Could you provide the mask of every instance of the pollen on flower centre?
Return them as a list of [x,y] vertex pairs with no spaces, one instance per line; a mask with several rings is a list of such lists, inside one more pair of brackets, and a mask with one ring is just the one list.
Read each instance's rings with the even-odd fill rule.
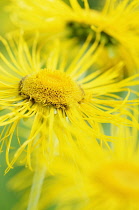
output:
[[53,106],[56,108],[60,108],[64,109],[70,107],[72,104],[79,103],[83,100],[84,93],[80,86],[69,76],[65,73],[57,70],[53,71],[48,71],[50,70],[43,69],[36,73],[28,75],[21,80],[19,86],[19,91],[20,95],[24,98],[28,98],[33,101],[37,103],[40,103],[44,105]]
[[136,166],[131,164],[115,163],[117,164],[112,163],[114,164],[109,164],[102,169],[100,169],[104,172],[100,171],[97,176],[98,180],[101,185],[109,190],[125,197],[131,197],[138,198],[139,196],[139,167]]

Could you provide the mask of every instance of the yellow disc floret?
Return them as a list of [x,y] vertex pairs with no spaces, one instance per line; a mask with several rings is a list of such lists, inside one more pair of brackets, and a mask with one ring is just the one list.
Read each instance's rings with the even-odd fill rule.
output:
[[28,75],[21,80],[19,85],[19,89],[20,95],[24,98],[28,98],[33,101],[37,103],[40,103],[44,105],[53,106],[56,108],[60,108],[65,109],[71,106],[72,104],[79,103],[82,101],[84,93],[80,86],[69,76],[65,73],[57,70],[53,71],[48,71],[50,70],[43,69],[36,73],[35,73]]

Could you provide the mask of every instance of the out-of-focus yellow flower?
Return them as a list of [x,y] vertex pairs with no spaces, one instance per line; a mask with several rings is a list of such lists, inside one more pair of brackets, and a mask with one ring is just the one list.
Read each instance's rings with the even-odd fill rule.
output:
[[[128,130],[130,129],[122,127],[114,131],[114,135],[118,134],[117,135],[118,139],[113,145],[112,150],[108,151],[101,149],[95,148],[87,144],[86,152],[82,152],[78,153],[78,167],[76,166],[70,168],[70,164],[68,165],[66,161],[62,164],[60,160],[57,164],[57,171],[61,171],[63,167],[63,176],[59,176],[55,179],[51,183],[46,181],[43,187],[44,193],[40,201],[40,209],[43,209],[52,202],[53,203],[58,202],[57,209],[70,209],[73,205],[75,209],[85,209],[87,210],[92,209],[97,210],[101,209],[116,210],[120,209],[135,210],[139,208],[139,202],[138,198],[139,194],[139,153],[138,138],[137,131],[133,130]],[[51,196],[45,197],[46,193]]]
[[[4,127],[1,136],[1,149],[6,142],[6,159],[8,166],[7,172],[10,169],[23,152],[25,153],[25,162],[31,169],[31,157],[34,150],[39,146],[49,165],[55,153],[55,146],[60,153],[67,143],[72,155],[74,156],[73,148],[74,144],[85,145],[87,139],[95,137],[101,141],[112,141],[113,137],[104,135],[101,127],[98,123],[112,123],[116,125],[123,124],[131,126],[134,120],[134,126],[138,127],[138,123],[134,119],[130,112],[129,105],[135,104],[137,100],[129,100],[130,90],[126,87],[138,84],[139,80],[133,81],[136,76],[120,81],[118,81],[120,71],[122,67],[121,62],[101,75],[99,70],[94,72],[90,70],[102,47],[97,48],[98,44],[95,42],[89,49],[87,40],[82,47],[78,47],[75,43],[71,41],[62,43],[57,40],[50,45],[52,50],[40,53],[41,47],[37,43],[36,38],[31,49],[20,35],[19,38],[9,38],[10,41],[0,38],[1,42],[5,48],[6,55],[0,54],[1,61],[0,70],[1,74],[0,83],[1,92],[0,99],[0,104],[2,115],[0,118],[0,125]],[[9,158],[9,152],[13,146],[13,134],[22,132],[17,130],[19,124],[23,122],[26,118],[25,125],[31,119],[30,132],[25,139],[21,142],[17,134],[17,140],[19,143],[19,147],[15,152],[14,156]],[[127,96],[124,98],[116,95],[117,92],[123,92],[127,91]],[[125,118],[129,115],[129,119]],[[85,139],[82,141],[77,139]],[[43,55],[40,59],[40,54]]]
[[[76,165],[67,155],[62,158],[56,158],[53,163],[53,169],[55,176],[46,175],[46,178],[42,186],[42,191],[38,206],[38,210],[46,209],[55,204],[55,209],[65,210],[74,209],[88,210],[92,209],[96,210],[100,210],[104,209],[113,210],[125,209],[130,210],[137,210],[139,207],[138,195],[139,197],[139,156],[138,135],[138,131],[134,129],[131,130],[125,127],[121,127],[117,128],[113,127],[111,134],[117,136],[117,140],[111,146],[111,150],[107,150],[106,148],[100,148],[92,142],[87,142],[86,147],[76,151],[77,160]],[[26,189],[22,202],[21,209],[25,209],[27,204],[29,193],[28,189],[31,184],[32,174],[28,171],[24,170],[13,178],[10,183],[11,188],[16,191],[21,191]],[[19,180],[25,174],[26,178],[21,184]]]
[[[95,209],[104,209],[113,210],[122,209],[135,210],[139,208],[139,203],[138,199],[139,193],[139,152],[137,134],[136,136],[135,132],[125,128],[121,128],[119,131],[118,136],[119,139],[115,142],[113,146],[112,151],[99,150],[91,146],[87,147],[86,153],[82,152],[78,156],[79,165],[70,168],[70,164],[68,165],[66,160],[62,166],[61,161],[56,164],[59,172],[63,167],[63,176],[57,178],[48,183],[46,180],[44,187],[43,195],[40,201],[40,209],[43,209],[52,202],[53,203],[58,202],[57,209],[70,209],[73,205],[75,209]],[[46,194],[51,196],[45,196]]]
[[[139,0],[132,1],[128,0],[121,1],[115,0],[106,0],[104,7],[101,11],[97,11],[93,9],[89,8],[89,4],[87,0],[84,0],[84,8],[81,7],[77,0],[70,0],[70,5],[68,5],[61,0],[28,0],[13,0],[12,11],[13,9],[13,18],[15,23],[21,28],[28,31],[41,31],[49,33],[52,32],[62,32],[66,35],[70,37],[76,37],[80,40],[85,40],[88,34],[92,34],[92,42],[95,39],[96,33],[101,32],[101,37],[100,42],[105,40],[105,46],[107,50],[104,52],[111,58],[111,54],[108,47],[117,48],[116,52],[115,57],[124,61],[126,66],[126,74],[133,74],[139,67],[139,58],[138,60],[139,52]],[[130,65],[128,61],[130,57]],[[102,58],[103,61],[103,55]]]

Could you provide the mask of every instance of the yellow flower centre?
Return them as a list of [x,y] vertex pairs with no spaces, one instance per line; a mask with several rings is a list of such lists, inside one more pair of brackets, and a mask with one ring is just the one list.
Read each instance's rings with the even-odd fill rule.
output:
[[125,197],[129,197],[138,198],[139,196],[139,167],[136,166],[131,164],[121,163],[112,163],[114,164],[109,164],[104,167],[97,175],[97,179],[101,185],[108,189],[112,192],[114,192],[121,195]]
[[66,109],[72,105],[76,103],[80,103],[83,99],[84,94],[83,91],[79,85],[69,76],[65,73],[57,70],[53,71],[51,71],[44,69],[36,73],[28,75],[21,80],[19,86],[19,91],[20,95],[24,98],[27,98],[37,103],[40,103],[44,105],[53,106],[56,108],[59,108]]

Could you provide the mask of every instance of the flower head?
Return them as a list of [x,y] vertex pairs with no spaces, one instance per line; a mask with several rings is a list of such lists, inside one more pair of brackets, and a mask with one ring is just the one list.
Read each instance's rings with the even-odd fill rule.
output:
[[[23,152],[26,164],[31,168],[31,158],[34,151],[39,148],[49,164],[56,154],[62,152],[64,146],[68,144],[70,153],[74,156],[73,148],[75,144],[82,145],[88,140],[95,137],[100,141],[112,141],[113,137],[104,135],[100,123],[112,123],[116,125],[123,124],[132,126],[132,119],[134,122],[134,126],[138,127],[138,123],[134,119],[128,108],[129,105],[136,104],[137,100],[128,100],[130,92],[127,86],[138,84],[138,81],[133,81],[134,77],[122,81],[118,81],[119,77],[119,72],[123,66],[121,62],[101,75],[101,71],[93,71],[92,66],[101,49],[102,46],[96,49],[96,43],[88,49],[88,41],[81,47],[77,46],[73,41],[62,43],[58,40],[50,44],[53,49],[40,52],[40,46],[35,39],[32,47],[30,48],[21,35],[19,39],[9,38],[9,42],[1,37],[1,41],[6,50],[8,58],[1,52],[1,58],[0,73],[1,71],[0,87],[2,91],[0,97],[0,104],[2,115],[0,118],[0,125],[4,126],[1,135],[1,149],[6,141],[6,159],[8,166],[8,171]],[[30,129],[25,138],[20,142],[19,134],[21,136],[20,124],[29,125]],[[14,145],[13,137],[17,129],[17,140],[19,143],[19,148],[15,148],[16,150],[12,159],[12,152],[9,160],[9,152]],[[115,94],[118,92],[123,92],[127,91],[127,95],[125,99]],[[73,49],[73,53],[69,55],[70,49]],[[129,116],[128,120],[125,116]],[[92,51],[94,54],[92,58]]]
[[[115,57],[119,59],[124,61],[126,65],[126,74],[133,74],[133,70],[137,70],[139,66],[138,60],[139,52],[139,40],[138,36],[139,32],[139,25],[138,21],[139,17],[139,2],[127,0],[123,1],[113,0],[106,0],[102,11],[98,11],[90,8],[89,5],[88,0],[84,0],[84,7],[81,7],[77,0],[70,0],[70,5],[66,4],[61,0],[49,0],[45,1],[43,0],[39,1],[37,0],[33,1],[21,0],[23,1],[14,0],[12,6],[14,11],[13,18],[15,23],[20,27],[27,31],[35,30],[36,31],[43,31],[48,33],[53,32],[62,32],[63,30],[65,36],[71,37],[75,37],[81,41],[85,41],[88,35],[92,35],[92,44],[94,41],[97,33],[100,33],[100,42],[104,41],[106,50],[105,53],[110,59],[111,55],[109,48],[112,48],[112,50],[115,54]],[[128,61],[130,56],[131,67]]]
[[[139,132],[135,129],[129,129],[122,126],[118,128],[113,127],[112,135],[117,136],[117,140],[112,145],[111,150],[107,150],[107,149],[94,144],[94,141],[90,142],[87,142],[86,147],[76,151],[77,159],[76,165],[68,156],[60,157],[56,157],[52,165],[54,176],[50,176],[47,172],[41,191],[41,196],[38,205],[39,209],[45,209],[50,207],[55,204],[55,209],[62,209],[66,210],[74,208],[75,209],[106,209],[110,210],[125,209],[129,210],[131,209],[135,210],[139,208],[139,203],[138,199],[139,193],[139,151],[137,133]],[[29,192],[29,186],[31,185],[32,175],[30,172],[24,169],[24,170],[11,179],[10,184],[11,188],[16,191],[21,191],[26,189],[25,193],[23,197],[21,209],[22,207],[26,208]],[[26,178],[22,184],[18,181],[25,174]]]
[[[110,210],[115,209],[132,209],[134,210],[139,208],[139,203],[138,199],[139,193],[139,152],[137,134],[135,130],[130,130],[122,126],[118,131],[113,131],[118,135],[118,139],[113,145],[113,147],[110,152],[102,148],[98,148],[93,145],[87,145],[86,150],[78,152],[78,156],[79,158],[76,165],[72,165],[71,161],[65,160],[61,161],[61,159],[55,162],[54,166],[56,174],[59,174],[51,180],[46,179],[42,188],[43,193],[39,202],[40,208],[41,210],[53,203],[57,203],[57,209],[70,209],[73,205],[75,209],[106,209]],[[49,198],[45,195],[49,193]]]
[[83,100],[84,96],[83,90],[81,88],[77,83],[73,81],[71,77],[66,74],[66,73],[55,70],[53,71],[45,69],[43,69],[36,73],[27,76],[21,80],[19,87],[19,93],[24,99],[29,98],[30,100],[34,100],[34,103],[40,103],[45,106],[52,106],[59,109],[67,109],[75,103],[79,103]]

